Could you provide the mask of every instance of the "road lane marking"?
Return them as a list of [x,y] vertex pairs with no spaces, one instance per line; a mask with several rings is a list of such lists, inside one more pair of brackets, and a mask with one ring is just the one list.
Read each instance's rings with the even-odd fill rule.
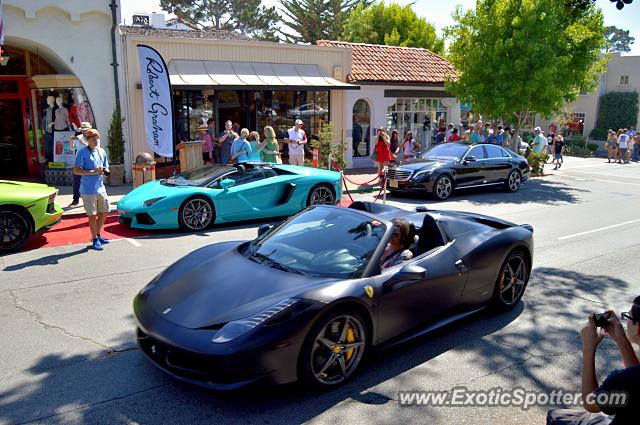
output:
[[135,239],[129,238],[125,238],[128,242],[137,247],[142,247],[142,244],[141,244],[137,241]]
[[[640,183],[634,183],[621,181],[611,180],[599,179],[587,177],[581,180],[586,181],[595,181],[600,182],[613,183],[623,185],[627,185],[640,186]],[[565,175],[565,177],[570,177],[576,179],[578,177],[569,175]]]
[[563,240],[581,236],[601,231],[608,230],[614,228],[619,227],[638,222],[640,222],[640,219],[636,219],[634,220],[633,220],[608,226],[595,229],[570,235],[563,236],[558,238],[558,240]]
[[593,171],[575,171],[567,170],[573,173],[577,173],[594,175],[615,177],[623,179],[640,179],[640,177],[623,175],[617,174],[613,174],[601,173]]

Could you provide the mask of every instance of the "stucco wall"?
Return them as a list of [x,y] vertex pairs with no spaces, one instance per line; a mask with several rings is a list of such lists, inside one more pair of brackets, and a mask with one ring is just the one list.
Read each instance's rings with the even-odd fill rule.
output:
[[45,57],[58,72],[75,74],[80,80],[93,109],[94,115],[103,143],[107,142],[107,131],[112,112],[115,106],[115,95],[112,63],[111,38],[111,12],[108,0],[4,0],[5,44],[28,49],[36,54],[41,50],[46,52]]

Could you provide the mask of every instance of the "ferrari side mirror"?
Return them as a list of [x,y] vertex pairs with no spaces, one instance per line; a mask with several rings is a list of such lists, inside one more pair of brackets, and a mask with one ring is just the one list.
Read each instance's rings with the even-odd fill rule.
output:
[[402,267],[398,273],[397,273],[386,282],[382,285],[386,288],[390,288],[400,283],[408,281],[417,281],[426,279],[427,275],[427,272],[425,268],[412,264],[407,264]]
[[262,236],[264,234],[273,228],[273,226],[269,224],[262,224],[258,229],[258,237]]
[[227,189],[235,185],[235,180],[231,179],[224,179],[220,182],[220,186],[224,189]]

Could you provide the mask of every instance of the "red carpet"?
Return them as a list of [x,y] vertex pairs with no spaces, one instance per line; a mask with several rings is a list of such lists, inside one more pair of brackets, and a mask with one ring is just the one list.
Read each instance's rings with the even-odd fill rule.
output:
[[[85,243],[88,245],[91,238],[88,226],[88,220],[86,216],[75,216],[67,217],[63,216],[62,221],[51,229],[40,236],[33,236],[21,251],[30,250],[45,247],[79,244]],[[149,234],[141,231],[132,229],[118,222],[118,218],[119,214],[113,213],[108,216],[101,232],[102,236],[108,239],[116,239],[137,237]]]

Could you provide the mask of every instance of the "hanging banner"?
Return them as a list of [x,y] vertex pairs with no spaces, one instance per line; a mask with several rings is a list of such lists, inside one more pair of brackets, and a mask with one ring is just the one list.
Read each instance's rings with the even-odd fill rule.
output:
[[4,36],[3,17],[3,4],[2,0],[0,0],[0,46],[4,45]]
[[161,55],[154,49],[145,45],[137,45],[140,69],[144,110],[144,118],[146,139],[148,144],[155,153],[161,156],[168,157],[174,157],[173,130],[173,114],[171,89],[167,67]]

